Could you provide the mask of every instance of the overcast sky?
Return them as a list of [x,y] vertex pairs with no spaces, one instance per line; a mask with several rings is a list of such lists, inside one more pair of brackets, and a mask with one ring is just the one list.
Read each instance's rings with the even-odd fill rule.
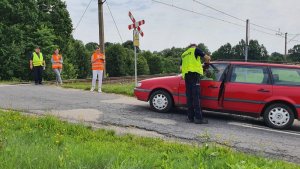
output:
[[[204,43],[209,49],[212,52],[228,42],[235,46],[241,39],[245,39],[245,28],[192,13],[154,2],[151,0],[107,0],[109,6],[118,26],[123,41],[132,40],[132,31],[128,31],[127,25],[132,23],[128,16],[128,11],[131,11],[137,21],[144,19],[146,23],[141,27],[145,35],[140,42],[142,50],[159,51],[166,48],[177,47],[185,47],[191,43]],[[300,0],[201,0],[197,1],[208,5],[244,20],[249,19],[251,23],[272,29],[290,33],[289,38],[293,38],[295,34],[300,33]],[[92,0],[91,4],[83,18],[81,23],[73,33],[75,38],[81,40],[85,43],[92,42],[98,42],[98,23],[97,0]],[[276,32],[251,25],[250,39],[257,39],[260,43],[265,45],[269,53],[276,51],[280,53],[284,53],[284,38],[278,36],[274,36]],[[159,1],[207,15],[237,24],[245,26],[245,22],[232,18],[201,5],[191,0],[157,0]],[[122,43],[106,4],[104,5],[105,41],[118,43]],[[66,0],[68,9],[74,26],[75,27],[88,4],[91,0]],[[288,45],[288,49],[292,48],[296,43],[300,45],[300,35],[295,38],[298,42],[291,41]],[[269,33],[267,34],[255,31],[257,29]]]

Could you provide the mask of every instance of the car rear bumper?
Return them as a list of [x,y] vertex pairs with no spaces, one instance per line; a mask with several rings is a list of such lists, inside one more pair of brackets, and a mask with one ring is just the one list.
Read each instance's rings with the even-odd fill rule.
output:
[[138,100],[144,101],[148,101],[149,95],[151,91],[151,90],[139,88],[134,88],[134,94]]

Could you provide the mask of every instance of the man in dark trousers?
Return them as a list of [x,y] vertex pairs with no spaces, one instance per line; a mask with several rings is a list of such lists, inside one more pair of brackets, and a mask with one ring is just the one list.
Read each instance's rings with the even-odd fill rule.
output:
[[43,69],[44,69],[46,65],[45,64],[45,59],[44,61],[43,55],[40,51],[40,47],[38,45],[35,49],[35,52],[33,52],[31,57],[30,60],[30,69],[33,70],[34,77],[35,83],[35,85],[39,85],[38,84],[42,85],[42,77]]
[[188,119],[187,117],[188,122],[193,122],[197,124],[207,124],[208,122],[207,120],[203,118],[202,114],[202,110],[200,104],[200,79],[202,75],[203,77],[203,70],[201,60],[202,57],[204,59],[207,64],[210,60],[210,56],[206,55],[205,55],[203,51],[197,48],[196,44],[191,44],[183,54],[182,53],[181,60],[181,66],[182,76],[184,80],[185,78],[186,91],[188,110]]

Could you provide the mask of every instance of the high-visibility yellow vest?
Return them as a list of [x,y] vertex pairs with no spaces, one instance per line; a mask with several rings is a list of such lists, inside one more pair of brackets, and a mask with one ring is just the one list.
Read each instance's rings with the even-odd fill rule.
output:
[[33,66],[43,66],[43,60],[44,62],[43,57],[42,53],[38,53],[40,54],[40,58],[34,51],[33,53]]
[[203,75],[203,70],[201,60],[198,56],[196,60],[195,53],[196,48],[189,48],[181,55],[182,61],[182,75],[183,79],[185,78],[185,74],[189,72],[195,72],[201,75]]

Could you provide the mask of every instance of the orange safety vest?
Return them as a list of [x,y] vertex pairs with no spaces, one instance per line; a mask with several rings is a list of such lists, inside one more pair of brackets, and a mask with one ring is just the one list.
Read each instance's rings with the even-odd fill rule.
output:
[[[99,54],[95,52],[92,57],[92,70],[103,70],[104,68],[104,62],[105,56],[101,53]],[[99,60],[96,60],[97,59]]]
[[62,69],[62,63],[60,63],[62,56],[63,55],[59,55],[53,54],[52,57],[53,61],[52,65],[52,69]]

